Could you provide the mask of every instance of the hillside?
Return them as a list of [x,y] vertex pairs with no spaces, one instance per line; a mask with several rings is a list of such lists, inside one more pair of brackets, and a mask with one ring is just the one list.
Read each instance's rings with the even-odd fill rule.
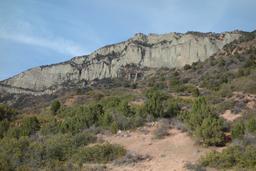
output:
[[[62,82],[54,82],[55,88],[51,89],[50,93],[41,93],[50,88],[34,85],[33,90],[26,87],[19,87],[13,88],[15,84],[26,85],[26,77],[37,78],[34,72],[40,75],[52,68],[66,66],[71,66],[70,62],[33,69],[2,82],[5,92],[1,93],[0,118],[0,170],[162,170],[166,168],[173,170],[256,170],[256,150],[255,146],[256,138],[256,39],[255,32],[233,32],[220,34],[191,32],[183,34],[151,35],[147,36],[140,34],[125,42],[100,49],[87,57],[72,58],[71,62],[83,64],[87,59],[94,61],[99,54],[108,54],[113,50],[114,55],[125,43],[129,44],[126,53],[131,55],[121,57],[119,61],[125,63],[122,76],[114,76],[105,71],[98,73],[93,77],[85,77],[87,83],[81,86],[75,75],[80,72],[72,69],[73,75],[68,77],[70,84],[62,84]],[[180,36],[177,42],[188,38],[196,42],[187,47],[197,46],[182,64],[163,62],[173,47],[173,43],[162,40],[173,41],[173,36]],[[208,50],[199,58],[194,56],[205,44],[198,45],[202,41],[210,42],[209,47],[212,51]],[[130,57],[135,60],[142,53],[137,49],[146,49],[144,62],[124,61]],[[157,61],[145,62],[149,58],[146,54],[158,51]],[[106,56],[99,59],[97,63],[92,64],[97,71],[101,71],[96,66],[103,66]],[[232,34],[240,35],[232,41],[223,41]],[[184,46],[185,52],[188,42],[182,44],[181,42],[175,47]],[[137,40],[140,44],[134,45]],[[81,70],[81,78],[83,71],[86,67]],[[52,73],[54,75],[62,70]],[[10,89],[17,91],[13,93]],[[12,106],[15,110],[5,104]]]
[[172,33],[160,35],[155,34],[145,35],[140,33],[126,41],[116,44],[105,46],[88,55],[77,57],[62,63],[39,67],[30,69],[11,78],[0,82],[0,92],[31,94],[38,95],[51,94],[62,88],[73,88],[71,87],[81,88],[85,87],[89,82],[96,79],[113,78],[121,78],[125,77],[136,80],[139,77],[143,77],[144,73],[134,70],[133,73],[126,72],[132,65],[138,69],[149,68],[159,68],[163,67],[172,68],[178,68],[182,67],[186,64],[191,64],[199,60],[203,61],[218,51],[223,48],[223,46],[239,38],[242,34],[242,32],[236,31],[216,34],[214,33],[207,33],[189,32],[185,34],[177,33]]

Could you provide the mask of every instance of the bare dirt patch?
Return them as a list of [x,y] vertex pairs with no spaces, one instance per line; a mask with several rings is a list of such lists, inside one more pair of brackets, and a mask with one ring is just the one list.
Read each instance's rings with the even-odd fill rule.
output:
[[232,110],[227,110],[220,116],[222,117],[226,120],[232,122],[237,119],[241,117],[243,115],[239,114],[235,114],[230,111]]
[[136,153],[142,155],[147,155],[151,157],[133,165],[124,165],[118,166],[111,164],[108,168],[115,171],[175,171],[179,171],[186,170],[185,165],[187,163],[195,163],[199,159],[201,155],[205,154],[209,150],[200,146],[196,145],[189,135],[186,133],[176,129],[169,129],[169,135],[162,139],[154,139],[153,134],[154,130],[157,128],[156,124],[151,124],[154,126],[146,126],[135,131],[117,135],[113,135],[109,136],[104,135],[103,139],[111,143],[119,144],[123,146],[128,150]]

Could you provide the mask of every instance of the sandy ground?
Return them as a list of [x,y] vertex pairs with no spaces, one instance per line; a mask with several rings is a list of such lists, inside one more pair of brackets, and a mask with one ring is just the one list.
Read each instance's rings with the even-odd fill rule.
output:
[[237,119],[243,116],[240,114],[235,114],[230,111],[232,110],[227,110],[221,115],[220,116],[222,117],[226,120],[232,122]]
[[[138,163],[134,165],[116,166],[112,165],[108,166],[109,170],[118,171],[181,171],[185,170],[184,165],[188,162],[194,163],[199,159],[201,155],[205,154],[208,150],[197,145],[196,146],[194,142],[188,134],[175,129],[169,129],[169,135],[162,139],[154,139],[152,134],[156,126],[147,126],[143,129],[147,131],[140,131],[138,130],[121,135],[104,136],[103,139],[111,143],[119,144],[125,147],[126,149],[141,155],[148,155],[152,158]],[[144,132],[148,131],[148,133]]]

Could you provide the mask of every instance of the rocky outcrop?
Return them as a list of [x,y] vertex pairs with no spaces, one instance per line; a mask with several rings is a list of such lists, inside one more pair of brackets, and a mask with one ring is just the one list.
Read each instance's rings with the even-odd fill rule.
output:
[[83,56],[75,57],[69,61],[57,64],[33,68],[8,79],[0,82],[0,92],[3,91],[13,93],[29,93],[35,95],[50,94],[62,87],[71,86],[84,86],[89,81],[96,79],[110,78],[123,77],[124,67],[133,65],[139,68],[152,68],[169,67],[167,68],[181,67],[199,60],[203,61],[221,49],[227,44],[240,37],[241,33],[237,31],[235,32],[227,32],[218,34],[212,33],[207,33],[189,32],[185,34],[177,33],[172,33],[159,35],[155,34],[145,35],[141,33],[136,34],[135,36],[128,40],[117,44],[106,46],[97,50],[89,55]]

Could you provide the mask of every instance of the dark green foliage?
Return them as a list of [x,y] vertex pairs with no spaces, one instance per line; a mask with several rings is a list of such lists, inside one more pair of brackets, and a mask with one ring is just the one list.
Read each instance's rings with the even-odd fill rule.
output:
[[213,117],[209,117],[204,119],[201,126],[197,127],[196,132],[195,134],[199,137],[204,144],[209,145],[223,145],[224,143],[223,123],[219,118]]
[[247,132],[256,133],[256,119],[254,118],[249,118],[247,121],[246,125],[246,129],[249,131]]
[[73,136],[72,139],[71,144],[72,142],[72,146],[77,147],[88,145],[88,144],[96,142],[97,138],[94,134],[87,132],[83,132],[79,133]]
[[47,144],[45,151],[46,153],[46,158],[50,159],[51,160],[57,160],[62,161],[66,160],[71,153],[72,146],[70,136],[66,134],[57,134],[48,139],[47,140],[46,144]]
[[29,136],[36,133],[40,128],[40,124],[37,118],[33,116],[34,117],[26,117],[22,119],[20,125],[18,126],[12,127],[8,129],[7,133],[6,133],[8,137],[20,138],[22,136]]
[[5,120],[1,120],[3,121],[0,121],[0,138],[3,138],[4,134],[6,133],[9,128],[9,121]]
[[44,124],[43,124],[40,130],[41,134],[46,135],[52,134],[56,134],[56,133],[60,132],[60,124],[55,118],[50,120],[46,123]]
[[116,122],[112,122],[111,127],[111,132],[115,134],[115,132],[116,134],[118,130],[118,126]]
[[81,149],[80,149],[78,153],[73,156],[74,161],[78,161],[80,163],[106,163],[115,159],[117,159],[125,155],[126,154],[126,150],[122,147],[118,145],[114,145],[106,143],[107,144],[102,144],[96,145],[89,147],[85,147]]
[[52,102],[51,106],[51,110],[53,114],[56,114],[60,109],[61,105],[60,101],[56,100]]
[[164,101],[166,100],[166,96],[159,90],[153,88],[153,89],[148,90],[146,93],[147,100],[145,106],[147,112],[154,117],[157,118],[162,116],[164,112]]
[[217,116],[212,113],[212,109],[209,106],[206,101],[204,97],[199,97],[194,103],[192,107],[192,111],[188,113],[183,113],[179,116],[187,125],[191,131],[203,144],[208,145],[223,145],[224,141],[224,135],[223,128],[224,130],[223,121],[218,118]]
[[17,114],[17,112],[13,109],[12,109],[5,105],[1,104],[0,105],[0,121],[5,120],[5,119],[10,120],[14,119],[14,118]]
[[101,104],[97,104],[89,107],[89,111],[91,116],[91,119],[92,123],[96,123],[100,117],[104,114],[103,106]]
[[103,127],[104,128],[109,128],[109,125],[110,127],[113,121],[113,119],[112,114],[108,113],[104,113],[104,114],[100,116],[99,121],[99,125]]
[[[0,161],[6,161],[2,164],[7,165],[8,163],[8,167],[13,170],[22,164],[22,162],[25,158],[26,156],[24,155],[27,150],[29,146],[29,142],[27,138],[22,138],[18,139],[14,138],[10,138],[4,137],[0,142],[0,147],[1,145],[0,152]],[[1,167],[3,167],[2,165]]]
[[35,117],[27,117],[23,119],[21,123],[21,128],[20,126],[21,130],[21,136],[28,136],[32,134],[33,134],[40,129],[40,124],[37,118]]
[[119,106],[120,110],[124,116],[128,117],[132,117],[135,113],[128,104],[128,102],[127,101],[123,101]]
[[243,134],[244,136],[245,130],[245,126],[243,122],[240,121],[236,123],[232,126],[231,133],[233,139],[238,138],[242,138]]
[[211,110],[205,99],[206,98],[200,97],[193,103],[192,110],[187,116],[186,120],[189,125],[189,126],[192,130],[196,130],[198,126],[202,125],[204,119],[211,117],[212,113],[211,114]]
[[167,106],[161,117],[168,118],[174,117],[177,116],[180,110],[180,106],[178,104],[175,100],[176,99],[170,99],[166,102],[168,103],[164,105]]
[[187,64],[184,66],[184,70],[188,70],[192,68],[191,67],[189,64]]
[[201,165],[206,166],[222,169],[228,169],[235,168],[238,170],[255,170],[256,168],[256,148],[252,146],[244,146],[246,147],[238,146],[232,146],[225,149],[224,148],[223,152],[212,152],[201,158]]
[[192,95],[195,97],[196,97],[200,96],[200,92],[198,88],[194,88],[192,91]]

